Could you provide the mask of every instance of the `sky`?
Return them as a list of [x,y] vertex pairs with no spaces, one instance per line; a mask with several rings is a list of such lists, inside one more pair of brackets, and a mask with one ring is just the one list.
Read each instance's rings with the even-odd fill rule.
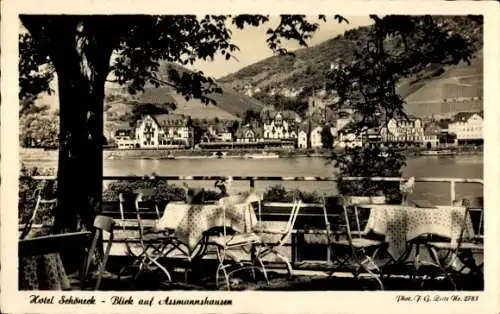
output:
[[[224,57],[220,56],[213,61],[200,61],[189,68],[194,69],[201,70],[207,75],[217,78],[233,73],[244,67],[266,58],[272,56],[272,51],[266,46],[266,30],[271,27],[276,27],[279,22],[279,16],[272,16],[269,22],[259,27],[249,27],[242,30],[232,29],[232,43],[238,46],[241,49],[233,54],[238,60],[232,59],[226,61]],[[346,30],[372,24],[368,16],[359,16],[357,17],[345,17],[349,20],[349,24],[344,22],[340,24],[330,16],[325,23],[320,21],[320,28],[308,42],[308,46],[313,46],[325,41],[345,32]],[[295,50],[301,47],[294,41],[288,41],[285,46],[288,50]],[[308,17],[308,21],[317,21],[316,17]]]
[[[235,27],[230,28],[232,32],[232,38],[231,42],[241,49],[233,53],[235,59],[225,60],[224,56],[216,56],[213,61],[200,61],[189,67],[190,69],[203,71],[205,75],[217,78],[233,73],[244,67],[269,57],[273,55],[272,51],[266,46],[266,30],[271,27],[276,27],[279,22],[279,16],[271,16],[269,22],[259,27],[247,27],[243,30],[239,30]],[[362,26],[370,25],[371,21],[368,16],[357,16],[346,17],[349,23],[339,23],[331,17],[327,17],[327,22],[319,21],[316,16],[310,16],[307,21],[313,22],[317,21],[321,24],[318,30],[308,42],[308,46],[313,46],[339,35],[350,29]],[[58,108],[57,87],[57,81],[55,80],[50,84],[55,91],[51,96],[45,94],[41,95],[37,103],[48,105],[53,108]],[[289,41],[284,43],[285,48],[291,51],[301,48],[295,41]],[[23,26],[20,30],[23,31]]]

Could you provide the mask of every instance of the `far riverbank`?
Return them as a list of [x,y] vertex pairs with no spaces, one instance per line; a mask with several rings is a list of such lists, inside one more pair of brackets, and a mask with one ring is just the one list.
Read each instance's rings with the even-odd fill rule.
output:
[[[107,149],[103,153],[103,160],[148,159],[159,160],[168,159],[204,159],[217,158],[231,159],[246,158],[250,155],[264,156],[264,158],[288,158],[311,157],[327,157],[331,156],[332,151],[326,150],[266,150],[265,153],[261,150],[188,150],[171,150],[149,149],[133,149],[129,150]],[[55,161],[58,157],[58,150],[30,149],[22,148],[20,151],[20,157],[21,161]],[[456,155],[483,155],[482,148],[461,147],[452,149]],[[405,151],[408,156],[419,156],[424,150],[408,149]]]

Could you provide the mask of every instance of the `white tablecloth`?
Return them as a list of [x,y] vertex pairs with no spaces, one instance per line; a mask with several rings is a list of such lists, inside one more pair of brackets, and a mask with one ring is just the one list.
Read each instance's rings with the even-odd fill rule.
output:
[[[458,240],[464,222],[465,212],[465,207],[439,206],[432,208],[418,208],[409,206],[391,205],[370,205],[371,211],[365,230],[367,232],[373,232],[381,235],[385,235],[385,239],[388,244],[388,251],[394,258],[398,258],[405,252],[407,242],[427,234],[437,235],[454,241]],[[474,232],[470,217],[468,217],[464,237],[469,238],[473,236]]]
[[[254,211],[251,207],[250,201],[255,199],[247,195],[243,196],[236,195],[221,199],[217,204],[205,204],[199,205],[180,202],[172,202],[167,205],[163,215],[156,224],[156,230],[162,230],[169,229],[174,231],[177,238],[182,242],[188,246],[191,251],[194,250],[199,242],[203,237],[204,232],[215,227],[221,227],[225,226],[232,229],[237,232],[250,232],[257,223],[257,218]],[[225,221],[224,218],[224,209],[225,211]]]

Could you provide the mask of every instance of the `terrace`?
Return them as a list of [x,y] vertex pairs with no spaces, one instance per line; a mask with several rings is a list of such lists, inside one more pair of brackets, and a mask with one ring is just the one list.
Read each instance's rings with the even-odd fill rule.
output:
[[[337,181],[332,177],[231,177],[235,181],[248,181],[250,194],[257,194],[257,203],[249,202],[252,215],[271,229],[288,229],[289,237],[276,249],[292,266],[291,275],[281,258],[262,257],[263,266],[267,271],[267,281],[260,268],[257,276],[252,272],[242,272],[233,278],[224,286],[217,277],[222,263],[227,262],[237,268],[240,262],[247,263],[252,262],[249,252],[241,246],[232,251],[231,259],[219,260],[216,255],[225,248],[211,242],[211,237],[222,236],[226,239],[244,231],[238,229],[233,219],[237,202],[227,207],[216,201],[182,203],[174,201],[148,203],[149,208],[141,208],[139,217],[137,206],[126,206],[118,200],[104,203],[100,214],[113,220],[112,238],[107,232],[103,232],[103,244],[100,250],[108,257],[104,273],[93,269],[90,280],[83,280],[79,271],[69,274],[68,288],[78,289],[94,287],[96,274],[101,276],[100,290],[147,290],[180,289],[210,290],[214,289],[251,290],[379,290],[452,290],[456,289],[483,290],[482,265],[482,251],[473,255],[476,267],[468,266],[467,272],[449,270],[450,263],[443,259],[433,260],[424,252],[436,238],[447,232],[446,228],[459,230],[458,244],[446,253],[459,256],[458,261],[463,262],[461,255],[466,243],[473,243],[463,236],[466,227],[473,231],[471,236],[475,238],[482,234],[483,212],[482,205],[458,206],[455,200],[459,198],[455,187],[460,184],[484,184],[481,179],[435,178],[415,178],[416,184],[447,183],[450,187],[449,206],[439,206],[418,199],[407,205],[385,204],[375,197],[366,199],[358,206],[350,205],[356,209],[355,216],[344,215],[349,206],[338,202],[339,198],[325,197],[323,202],[303,201],[294,213],[295,200],[269,201],[255,190],[255,183],[259,181]],[[378,217],[382,214],[398,215],[403,212],[408,212],[404,218],[411,221],[411,216],[435,216],[441,219],[433,223],[434,228],[426,229],[413,239],[418,241],[408,241],[398,257],[398,263],[388,263],[392,258],[386,254],[361,251],[377,267],[377,271],[363,265],[361,258],[350,258],[346,263],[339,263],[339,257],[346,254],[345,250],[331,250],[334,242],[348,241],[347,251],[356,250],[353,238],[364,238],[367,230],[378,231],[385,228],[385,232],[377,232],[385,244],[391,245],[391,238],[396,234],[386,225],[381,227]],[[174,232],[182,229],[179,222],[173,224],[169,219],[178,213],[187,216],[199,213],[198,219],[206,219],[210,210],[217,213],[217,219],[212,216],[212,224],[205,222],[206,229],[200,230],[203,235],[193,248],[193,254],[176,254],[183,251],[178,248],[167,253],[166,245],[159,250],[157,245],[167,242],[146,236],[138,232],[166,221]],[[64,251],[65,242],[69,248],[77,242],[90,248],[89,231],[54,242],[54,236],[20,240],[20,256],[33,256]],[[131,182],[148,181],[156,183],[164,181],[211,181],[225,179],[221,177],[171,176],[117,176],[103,178],[107,181],[127,181]],[[393,182],[399,184],[403,178],[342,178],[346,180],[364,180]],[[138,262],[142,271],[124,275],[123,269]],[[276,241],[276,237],[262,241],[264,247]],[[164,278],[166,273],[153,264],[166,266],[169,278]],[[39,176],[30,178],[36,180],[52,180],[56,178]],[[144,252],[157,262],[144,261]],[[244,243],[250,246],[261,246],[260,242]],[[40,225],[33,225],[32,230],[44,228]],[[461,208],[466,211],[457,211],[452,208]],[[457,237],[450,236],[452,244]],[[188,233],[187,242],[193,240]],[[433,235],[431,229],[439,231]],[[188,228],[189,233],[195,232]]]

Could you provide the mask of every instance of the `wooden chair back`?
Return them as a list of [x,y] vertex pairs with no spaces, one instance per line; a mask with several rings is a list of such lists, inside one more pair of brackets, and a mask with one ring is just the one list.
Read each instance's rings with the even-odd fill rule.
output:
[[98,290],[102,280],[102,273],[104,272],[113,242],[114,238],[114,233],[115,221],[110,217],[100,215],[95,218],[93,227],[95,228],[93,240],[89,249],[86,260],[84,264],[84,270],[82,274],[81,283],[82,290],[85,287],[89,273],[90,267],[93,263],[95,259],[97,246],[102,238],[104,232],[109,233],[108,243],[104,252],[102,259],[98,265],[98,275],[96,283],[94,289]]

